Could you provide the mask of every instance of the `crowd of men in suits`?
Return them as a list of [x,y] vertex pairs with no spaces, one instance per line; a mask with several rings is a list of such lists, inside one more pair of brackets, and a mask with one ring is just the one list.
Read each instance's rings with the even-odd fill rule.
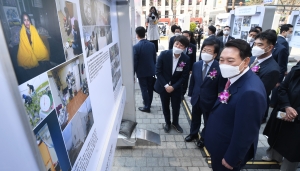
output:
[[[267,121],[269,107],[276,103],[277,88],[283,80],[287,72],[289,48],[286,38],[289,38],[293,31],[293,25],[286,24],[281,27],[278,37],[276,31],[270,29],[263,32],[260,27],[250,29],[247,41],[230,37],[230,26],[223,27],[223,35],[219,37],[215,36],[217,29],[213,26],[208,26],[208,36],[201,45],[199,60],[196,59],[196,44],[191,43],[192,32],[188,31],[183,31],[177,26],[172,26],[173,37],[169,38],[169,50],[162,51],[157,59],[154,45],[145,39],[145,30],[142,26],[135,29],[139,42],[133,47],[134,59],[134,70],[139,80],[144,106],[139,108],[140,111],[150,113],[151,104],[154,90],[160,95],[165,122],[164,129],[167,134],[173,126],[177,132],[184,132],[178,121],[181,100],[188,90],[188,99],[192,105],[192,118],[190,132],[184,141],[191,142],[197,139],[197,146],[202,149],[205,145],[211,156],[213,170],[221,171],[226,170],[239,170],[255,155],[258,142],[260,125]],[[198,136],[202,114],[204,121],[204,127],[201,132],[201,137]],[[171,101],[172,112],[169,110]],[[156,75],[157,79],[152,78]],[[272,99],[269,98],[272,93]]]

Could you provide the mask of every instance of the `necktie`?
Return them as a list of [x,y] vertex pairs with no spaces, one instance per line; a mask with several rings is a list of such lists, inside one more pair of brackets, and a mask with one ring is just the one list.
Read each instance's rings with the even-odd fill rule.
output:
[[257,58],[251,65],[250,68],[254,67],[258,62]]
[[227,36],[223,36],[225,37],[223,43],[225,44],[227,41]]
[[204,81],[205,78],[208,66],[209,65],[205,63],[204,66],[204,68],[202,72],[202,78]]
[[225,88],[224,90],[228,90],[228,89],[230,85],[231,84],[229,78],[225,86]]

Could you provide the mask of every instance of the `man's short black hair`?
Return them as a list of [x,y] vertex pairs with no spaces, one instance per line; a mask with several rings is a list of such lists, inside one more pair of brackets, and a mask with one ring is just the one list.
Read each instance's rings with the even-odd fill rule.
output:
[[201,49],[200,53],[202,51],[205,46],[214,46],[214,55],[216,52],[217,56],[219,52],[219,48],[220,48],[218,44],[215,40],[205,40],[201,48]]
[[137,27],[135,31],[136,33],[139,37],[140,38],[145,38],[145,35],[146,31],[144,27],[140,26],[138,27]]
[[212,26],[209,26],[208,28],[214,35],[216,31],[216,27]]
[[253,28],[251,28],[249,32],[249,34],[252,32],[254,32],[258,34],[259,34],[259,31],[257,29]]
[[183,35],[179,35],[175,37],[174,42],[178,41],[179,42],[184,46],[186,47],[184,48],[188,47],[189,43],[190,43],[188,39],[184,36]]
[[250,45],[245,41],[241,39],[236,39],[229,41],[225,44],[225,48],[232,47],[234,47],[238,49],[239,51],[240,56],[242,60],[243,60],[248,57],[251,57],[252,56],[251,49]]
[[174,30],[174,33],[176,29],[179,29],[181,33],[182,30],[180,26],[176,26]]
[[276,33],[275,33],[272,31],[267,31],[263,32],[259,34],[255,37],[255,41],[256,39],[267,40],[267,43],[270,44],[275,45],[277,40],[277,36]]
[[230,29],[232,28],[229,26],[225,26],[224,28],[228,27]]
[[182,32],[182,34],[185,33],[189,34],[189,36],[191,36],[190,33],[190,31],[186,30]]
[[264,32],[271,32],[275,34],[276,34],[276,31],[273,29],[268,29]]
[[280,35],[283,31],[287,31],[285,32],[289,31],[289,28],[293,28],[293,25],[289,24],[283,24],[280,28]]
[[260,31],[261,33],[262,31],[262,27],[258,26],[256,26],[255,29],[259,29]]
[[171,26],[171,32],[173,32],[174,33],[177,26],[177,24],[176,26],[175,24]]

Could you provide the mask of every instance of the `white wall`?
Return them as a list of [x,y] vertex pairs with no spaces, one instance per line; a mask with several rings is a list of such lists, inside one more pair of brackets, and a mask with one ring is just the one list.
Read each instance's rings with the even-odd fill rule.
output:
[[[75,144],[79,141],[84,142],[85,134],[82,127],[82,123],[80,118],[78,114],[78,112],[73,118],[71,122],[72,126],[72,139],[73,145],[77,145]],[[76,140],[75,138],[76,136]]]

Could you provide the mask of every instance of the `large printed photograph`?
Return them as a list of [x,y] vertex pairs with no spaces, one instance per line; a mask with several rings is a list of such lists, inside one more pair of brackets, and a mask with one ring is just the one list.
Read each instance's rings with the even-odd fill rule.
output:
[[5,1],[5,3],[0,4],[0,8],[1,16],[1,22],[3,29],[10,56],[16,75],[19,85],[60,64],[66,61],[64,53],[57,13],[56,5],[55,1],[41,0],[39,2],[23,0],[12,0],[9,2]]
[[112,79],[113,87],[113,91],[115,91],[116,87],[117,86],[119,81],[121,77],[121,69],[120,67],[121,63],[119,54],[119,50],[118,43],[115,44],[111,47],[110,47],[109,51],[110,55],[111,69]]
[[89,88],[87,83],[87,79],[85,71],[85,67],[82,54],[80,56],[71,60],[48,72],[49,81],[50,85],[53,95],[53,99],[55,103],[55,107],[57,114],[58,120],[62,130],[64,130],[66,126],[71,120],[74,116],[80,107],[89,95]]

